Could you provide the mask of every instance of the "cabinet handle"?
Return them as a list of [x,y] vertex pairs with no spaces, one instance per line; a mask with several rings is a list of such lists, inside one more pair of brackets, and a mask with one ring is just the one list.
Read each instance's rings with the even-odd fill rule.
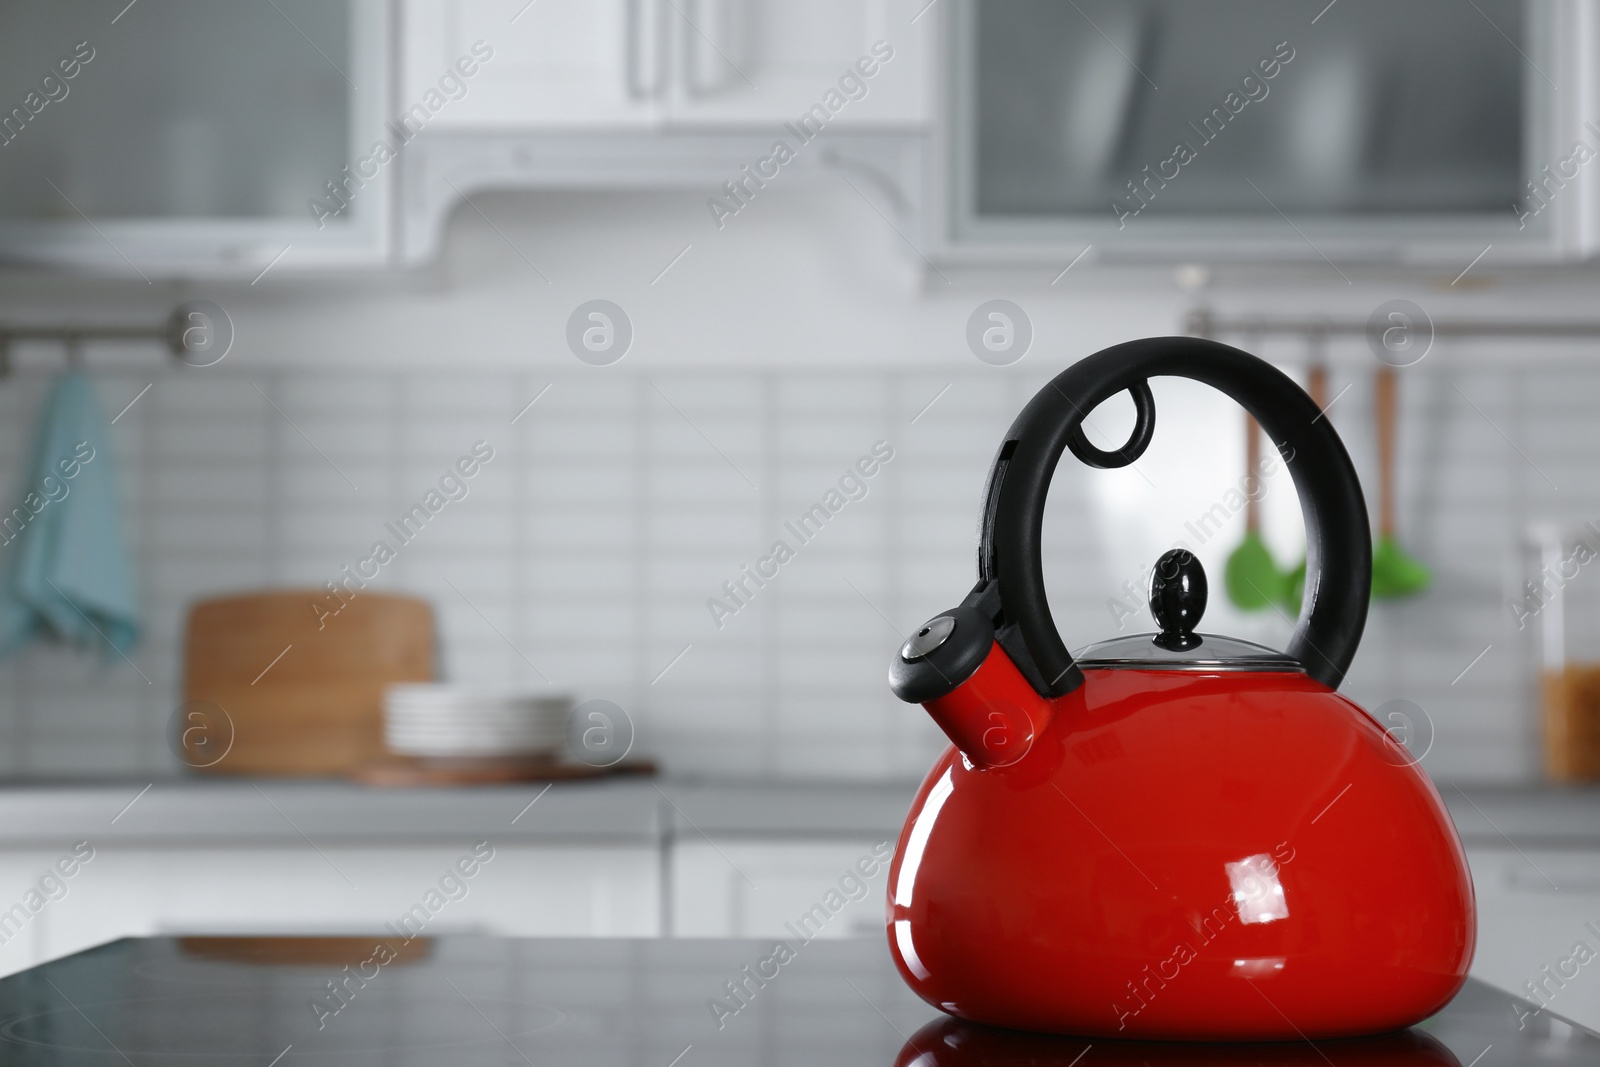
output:
[[719,87],[721,79],[706,79],[702,75],[706,50],[711,50],[728,63],[733,63],[722,51],[723,47],[733,48],[730,29],[733,16],[725,0],[682,0],[690,15],[685,16],[681,41],[684,87],[689,96],[703,96],[713,92]]
[[704,87],[701,81],[699,56],[700,44],[697,28],[703,23],[703,12],[696,0],[681,0],[688,7],[688,15],[682,20],[688,24],[681,27],[681,54],[683,69],[683,88],[690,97],[703,95]]
[[[659,99],[665,87],[666,73],[665,51],[662,40],[664,29],[657,0],[625,0],[626,66],[625,76],[627,92],[632,100],[641,101]],[[650,76],[646,78],[643,69],[647,53],[651,64]],[[650,10],[650,26],[644,25],[644,8],[648,3]]]

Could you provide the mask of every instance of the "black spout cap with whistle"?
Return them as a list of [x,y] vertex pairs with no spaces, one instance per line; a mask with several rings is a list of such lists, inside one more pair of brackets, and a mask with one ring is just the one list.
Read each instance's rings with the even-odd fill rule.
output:
[[986,614],[967,603],[933,617],[909,637],[891,662],[889,677],[891,688],[900,699],[912,703],[926,703],[948,695],[971,678],[988,656],[995,642],[995,629]]

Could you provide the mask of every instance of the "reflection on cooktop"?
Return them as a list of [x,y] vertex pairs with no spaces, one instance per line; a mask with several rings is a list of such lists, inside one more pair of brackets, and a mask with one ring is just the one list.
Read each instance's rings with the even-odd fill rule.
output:
[[951,1018],[933,1021],[913,1035],[903,1047],[895,1067],[987,1067],[991,1065],[1067,1066],[1078,1062],[1096,1067],[1218,1067],[1247,1064],[1251,1067],[1323,1067],[1330,1063],[1343,1067],[1462,1067],[1462,1062],[1438,1039],[1417,1029],[1367,1038],[1336,1041],[1246,1044],[1165,1044],[1068,1039],[986,1028]]
[[1248,1063],[1257,1067],[1517,1067],[1600,1064],[1600,1038],[1474,982],[1444,1011],[1409,1032],[1362,1040],[1244,1046],[1086,1041],[986,1029],[945,1017],[915,998],[894,973],[883,945],[875,940],[803,944],[775,975],[759,975],[752,965],[773,955],[771,943],[743,941],[511,940],[461,937],[392,945],[369,938],[122,940],[0,981],[0,1064],[24,1067],[118,1064],[152,1067],[169,1064],[339,1065],[631,1065],[701,1067],[708,1065],[805,1064],[937,1067],[980,1065],[1207,1067]]

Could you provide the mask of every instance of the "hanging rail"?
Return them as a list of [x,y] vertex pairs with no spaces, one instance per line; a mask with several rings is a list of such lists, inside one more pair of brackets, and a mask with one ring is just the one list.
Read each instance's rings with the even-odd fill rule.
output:
[[[1366,321],[1327,318],[1217,317],[1204,308],[1191,310],[1185,317],[1185,331],[1193,336],[1210,337],[1247,335],[1319,337],[1364,335],[1370,327]],[[1432,337],[1533,337],[1582,339],[1600,337],[1600,321],[1547,321],[1480,319],[1431,319]]]
[[160,324],[96,324],[26,325],[0,321],[0,378],[11,374],[11,348],[16,341],[51,340],[62,342],[66,348],[69,365],[77,366],[81,359],[80,347],[84,342],[114,340],[155,341],[163,343],[174,358],[187,362],[183,357],[208,351],[216,323],[196,321],[197,312],[189,304],[176,307]]

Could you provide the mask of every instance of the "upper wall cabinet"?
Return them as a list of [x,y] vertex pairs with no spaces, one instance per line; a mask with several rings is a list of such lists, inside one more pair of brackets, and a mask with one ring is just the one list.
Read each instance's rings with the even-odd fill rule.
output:
[[929,114],[922,34],[932,31],[935,17],[917,18],[927,10],[929,0],[690,0],[673,19],[680,62],[670,97],[670,117],[681,123],[779,123],[798,120],[821,101],[831,109],[844,97],[836,118],[844,126],[921,123]]
[[[664,81],[665,52],[654,44],[660,32],[651,3],[635,0],[404,0],[401,19],[402,61],[400,112],[439,89],[441,80],[461,88],[447,94],[446,104],[429,124],[433,130],[511,128],[638,130],[654,126],[662,116],[660,89]],[[455,65],[464,57],[472,58],[474,44],[486,55],[471,78],[461,78]]]
[[95,0],[53,0],[48,4],[0,4],[0,262],[153,277],[204,273],[254,276],[263,270],[382,263],[388,254],[391,157],[375,146],[394,139],[386,128],[392,45],[386,0],[274,0],[270,3],[220,4],[210,0],[144,0],[126,5]]
[[923,36],[933,23],[912,0],[527,0],[403,0],[402,110],[431,90],[479,42],[493,54],[433,122],[434,129],[565,130],[629,131],[674,126],[774,125],[797,120],[818,103],[828,108],[830,122],[856,127],[923,122],[929,115]]
[[1293,5],[1266,0],[1197,5],[1179,0],[1075,0],[953,0],[948,6],[950,79],[942,233],[948,252],[1057,260],[1092,245],[1101,258],[1436,262],[1462,265],[1491,245],[1497,261],[1546,261],[1584,256],[1594,247],[1593,192],[1600,128],[1594,125],[1597,17],[1595,5],[1554,0],[1344,0]]
[[[0,5],[0,265],[140,277],[280,277],[300,271],[416,263],[437,251],[441,226],[463,193],[492,186],[719,185],[783,136],[805,141],[824,125],[830,130],[829,150],[807,153],[795,170],[832,166],[835,159],[909,186],[930,107],[927,60],[938,9],[925,0],[262,0],[250,3],[180,0],[57,0]],[[784,123],[810,130],[785,135]]]

